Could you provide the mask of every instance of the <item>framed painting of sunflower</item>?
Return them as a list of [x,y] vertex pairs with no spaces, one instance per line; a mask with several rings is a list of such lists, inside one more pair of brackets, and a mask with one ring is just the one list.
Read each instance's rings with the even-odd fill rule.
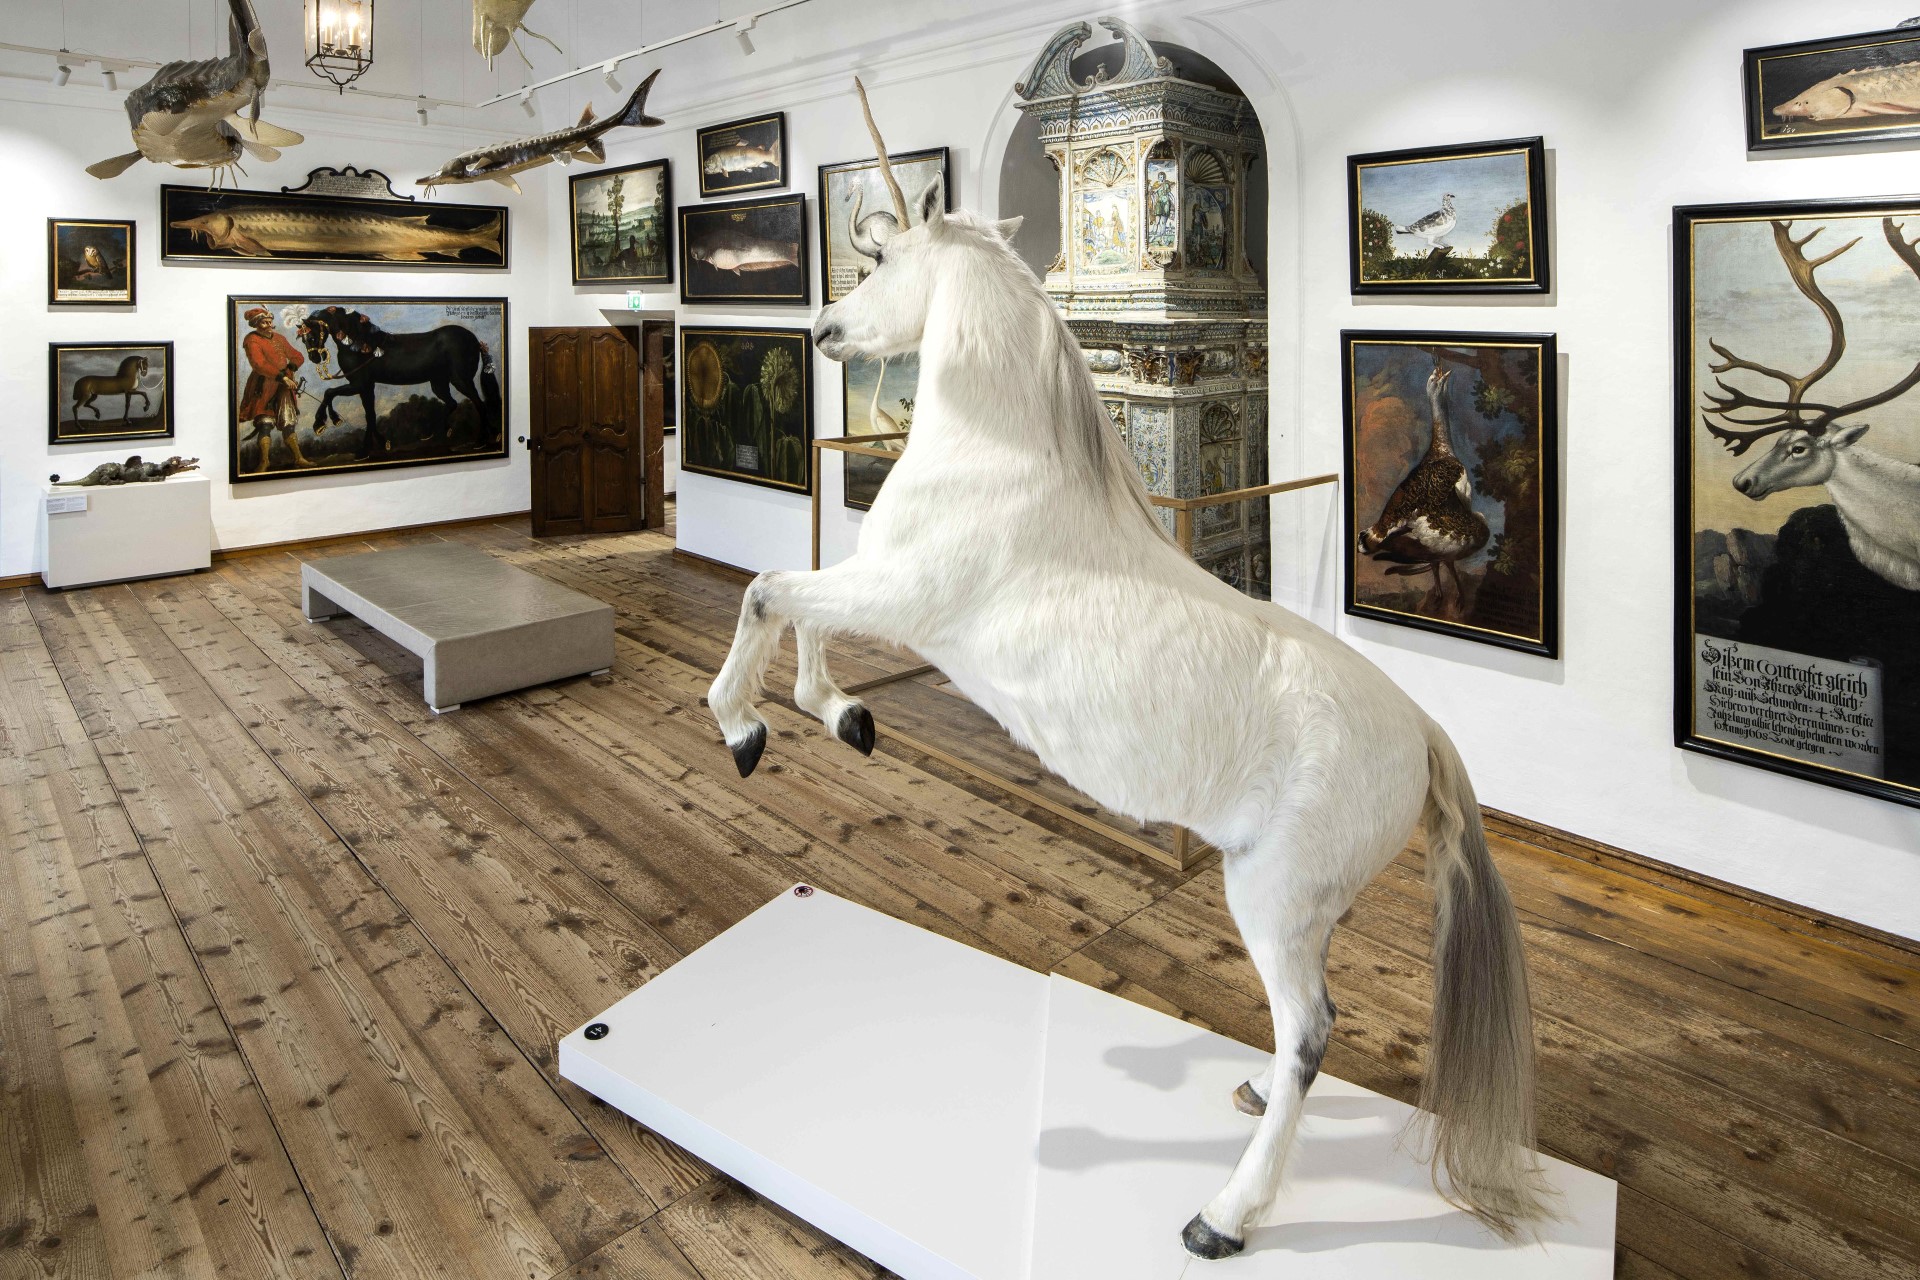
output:
[[813,415],[811,377],[811,334],[805,329],[683,326],[680,331],[681,465],[682,470],[809,495],[813,488]]

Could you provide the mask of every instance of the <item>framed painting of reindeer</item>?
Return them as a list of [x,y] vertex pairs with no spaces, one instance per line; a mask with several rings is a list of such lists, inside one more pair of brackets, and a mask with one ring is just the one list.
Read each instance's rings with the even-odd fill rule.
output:
[[1742,58],[1748,150],[1766,150],[1863,142],[1908,141],[1920,138],[1920,30],[1901,28],[1745,50]]
[[[819,166],[819,207],[823,297],[829,304],[845,296],[873,270],[878,250],[888,237],[901,229],[876,158]],[[936,179],[945,181],[946,209],[952,211],[954,195],[951,179],[948,148],[940,147],[889,155],[890,167],[906,198],[910,221],[917,223],[918,198]]]
[[1345,613],[1550,657],[1558,655],[1558,504],[1556,350],[1553,334],[1346,331],[1342,334],[1345,391],[1346,533]]
[[1676,742],[1688,749],[1914,805],[1920,803],[1920,534],[1920,370],[1914,318],[1920,303],[1920,197],[1684,207],[1675,210],[1676,632]]
[[52,343],[49,348],[50,384],[49,445],[63,445],[150,438],[173,437],[172,342],[143,343]]
[[507,453],[507,301],[503,298],[408,298],[234,295],[227,298],[230,481],[243,483],[314,474],[400,468],[505,457]]

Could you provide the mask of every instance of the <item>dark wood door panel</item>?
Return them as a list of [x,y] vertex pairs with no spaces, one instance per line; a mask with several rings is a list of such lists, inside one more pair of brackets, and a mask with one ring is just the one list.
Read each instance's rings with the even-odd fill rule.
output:
[[528,339],[533,371],[530,435],[532,525],[536,536],[625,532],[647,526],[650,514],[663,521],[660,503],[646,501],[649,439],[658,450],[659,419],[643,412],[640,332],[635,328],[532,328]]

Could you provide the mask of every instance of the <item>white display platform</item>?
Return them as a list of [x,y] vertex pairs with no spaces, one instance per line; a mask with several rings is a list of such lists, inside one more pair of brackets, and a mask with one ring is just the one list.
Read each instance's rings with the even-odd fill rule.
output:
[[[212,536],[209,479],[202,473],[184,473],[159,481],[112,486],[41,486],[41,575],[47,587],[58,589],[193,571],[210,567]],[[70,503],[80,509],[59,510]]]
[[742,921],[560,1043],[560,1074],[903,1277],[912,1280],[1165,1280],[1206,1275],[1371,1280],[1425,1278],[1604,1280],[1612,1275],[1615,1191],[1612,1181],[1548,1158],[1564,1217],[1528,1246],[1507,1246],[1437,1196],[1425,1167],[1395,1145],[1409,1107],[1322,1074],[1312,1091],[1282,1197],[1235,1258],[1213,1263],[1190,1259],[1178,1243],[1181,1226],[1220,1189],[1256,1122],[1231,1108],[1230,1092],[1263,1062],[1258,1051],[1095,989],[1028,970],[825,893],[795,888]]

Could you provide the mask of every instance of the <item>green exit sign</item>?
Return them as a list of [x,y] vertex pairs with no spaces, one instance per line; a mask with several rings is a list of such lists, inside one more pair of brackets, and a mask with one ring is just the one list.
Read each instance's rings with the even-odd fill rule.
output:
[[626,297],[628,310],[637,312],[645,310],[645,302],[643,293],[636,291],[628,291]]

